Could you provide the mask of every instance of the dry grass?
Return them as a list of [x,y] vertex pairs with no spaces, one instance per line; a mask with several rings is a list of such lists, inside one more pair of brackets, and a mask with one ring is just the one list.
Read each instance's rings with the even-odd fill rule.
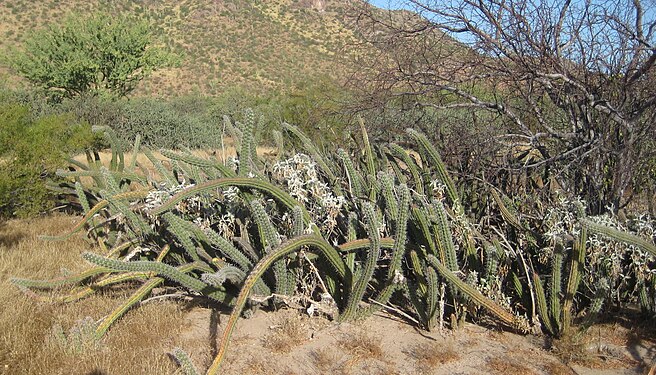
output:
[[287,316],[280,319],[276,324],[272,326],[271,331],[263,338],[264,346],[277,353],[288,353],[294,348],[304,343],[308,338],[308,330],[304,322],[304,319],[297,315]]
[[342,337],[337,344],[357,360],[375,359],[379,360],[383,358],[383,351],[378,341],[374,338],[361,331]]
[[114,290],[95,295],[76,303],[56,304],[45,299],[37,300],[21,292],[7,280],[12,276],[44,279],[60,276],[62,266],[70,272],[80,271],[90,266],[80,259],[80,253],[92,247],[81,237],[77,236],[65,242],[45,242],[36,238],[41,234],[56,234],[64,232],[73,226],[77,218],[61,215],[25,220],[13,220],[0,224],[0,298],[3,302],[0,306],[0,374],[160,374],[175,373],[176,367],[166,355],[176,344],[176,339],[181,329],[182,313],[179,307],[172,303],[151,303],[130,311],[116,324],[112,327],[106,337],[98,343],[83,340],[80,345],[64,345],[53,336],[53,326],[60,325],[66,334],[79,321],[89,316],[94,320],[100,319],[123,301],[129,290],[125,289]]
[[322,348],[314,350],[310,353],[310,356],[312,363],[318,371],[319,373],[326,374],[337,374],[342,373],[343,366],[342,362],[341,357],[338,353],[334,348]]
[[574,375],[576,374],[572,369],[565,365],[561,363],[557,362],[549,362],[543,366],[545,372],[551,375]]
[[408,356],[415,360],[418,372],[423,373],[431,373],[438,365],[442,365],[459,360],[461,356],[459,352],[457,351],[453,342],[449,340],[449,341],[442,343],[429,343],[417,344],[411,347],[407,352]]
[[510,375],[533,375],[537,373],[530,368],[521,364],[509,357],[495,357],[487,360],[487,368],[491,374]]

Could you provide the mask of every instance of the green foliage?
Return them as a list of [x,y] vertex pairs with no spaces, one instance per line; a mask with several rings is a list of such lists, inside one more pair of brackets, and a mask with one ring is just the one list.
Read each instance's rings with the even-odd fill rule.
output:
[[69,98],[86,94],[114,97],[123,97],[133,91],[138,83],[157,69],[174,63],[172,57],[160,48],[153,46],[153,39],[149,25],[146,21],[134,18],[102,13],[92,15],[71,14],[62,23],[52,24],[44,29],[37,31],[27,39],[22,53],[18,53],[13,62],[14,68],[24,77],[36,86],[43,89],[50,95],[57,98]]
[[56,169],[64,165],[67,157],[88,147],[92,147],[97,141],[88,125],[75,121],[71,115],[53,115],[34,118],[28,107],[15,104],[0,104],[0,216],[29,216],[50,208],[54,202],[54,194],[46,189],[46,181],[53,177]]

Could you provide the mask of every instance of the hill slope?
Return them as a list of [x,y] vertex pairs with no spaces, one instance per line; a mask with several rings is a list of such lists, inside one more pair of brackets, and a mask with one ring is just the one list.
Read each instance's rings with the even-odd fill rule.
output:
[[[358,33],[348,25],[345,15],[353,2],[346,0],[222,0],[147,0],[136,2],[128,0],[103,1],[99,0],[47,0],[36,2],[28,0],[7,0],[0,3],[0,53],[11,47],[18,47],[31,32],[49,23],[58,22],[74,11],[83,16],[99,10],[115,13],[128,13],[140,15],[152,21],[159,39],[183,57],[182,66],[159,72],[142,84],[138,91],[141,94],[167,95],[194,92],[205,94],[215,94],[229,87],[238,86],[257,91],[286,87],[317,77],[328,77],[337,79],[356,50],[353,46],[358,44]],[[11,75],[7,67],[0,67],[4,73]]]

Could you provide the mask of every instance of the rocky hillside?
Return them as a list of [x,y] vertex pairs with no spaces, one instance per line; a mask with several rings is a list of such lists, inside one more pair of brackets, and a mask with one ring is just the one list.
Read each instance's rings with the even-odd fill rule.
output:
[[[351,26],[348,15],[359,2],[348,0],[146,0],[139,1],[123,0],[102,1],[98,0],[47,0],[35,2],[30,0],[5,0],[0,3],[0,54],[6,54],[13,47],[20,47],[21,43],[30,32],[49,23],[56,23],[72,12],[82,15],[100,10],[112,12],[137,14],[152,21],[160,42],[165,44],[182,57],[182,66],[159,72],[143,83],[139,90],[140,94],[164,95],[188,93],[215,94],[229,87],[237,86],[258,91],[288,87],[318,77],[339,79],[357,53],[367,53],[361,49],[359,33]],[[0,75],[8,75],[9,81],[16,81],[10,71],[3,65]]]

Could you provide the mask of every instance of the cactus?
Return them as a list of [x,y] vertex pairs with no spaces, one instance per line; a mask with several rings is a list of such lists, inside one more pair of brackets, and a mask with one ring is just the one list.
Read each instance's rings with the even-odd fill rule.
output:
[[551,319],[547,305],[546,297],[542,283],[538,274],[534,272],[532,274],[532,279],[535,290],[537,309],[539,315],[542,323],[549,332],[554,335],[557,333],[552,324]]
[[567,332],[569,330],[571,323],[571,316],[573,300],[578,288],[581,278],[580,274],[582,273],[585,261],[587,235],[587,231],[585,227],[582,227],[578,238],[573,244],[573,251],[570,257],[570,263],[568,281],[563,302],[562,312],[563,316],[562,321],[563,332]]
[[[82,229],[83,229],[86,224],[91,221],[94,216],[109,205],[109,201],[104,199],[95,204],[74,227],[66,234],[58,236],[39,236],[39,238],[44,240],[59,241],[67,240]],[[112,197],[115,200],[131,200],[142,199],[146,197],[149,191],[141,190],[137,191],[131,191],[118,194]]]
[[373,275],[378,260],[380,256],[380,235],[378,230],[379,226],[374,208],[372,204],[368,202],[362,202],[363,209],[370,241],[370,246],[364,261],[362,273],[355,279],[353,288],[350,293],[347,306],[343,314],[340,318],[342,320],[348,320],[353,318],[357,312],[358,305],[365,293],[367,286]]
[[229,341],[238,319],[249,295],[255,283],[270,266],[276,261],[286,256],[292,252],[297,251],[306,246],[316,250],[320,251],[342,280],[346,277],[346,269],[341,259],[335,249],[322,238],[316,235],[304,235],[287,241],[271,251],[258,262],[246,279],[237,298],[232,312],[223,332],[218,352],[212,364],[208,370],[206,375],[213,375],[218,374],[219,369],[227,350]]
[[608,227],[591,221],[587,219],[581,219],[582,225],[586,227],[590,232],[606,236],[618,241],[624,242],[624,243],[635,246],[646,252],[650,253],[651,255],[656,256],[656,246],[652,243],[638,236]]
[[456,253],[449,224],[446,217],[446,212],[441,202],[435,200],[432,205],[435,209],[433,210],[435,214],[436,224],[434,228],[436,232],[436,240],[439,251],[441,261],[452,271],[459,270]]
[[104,335],[111,325],[133,306],[142,300],[146,296],[151,293],[153,289],[163,283],[164,279],[156,276],[155,278],[151,279],[145,283],[135,292],[126,301],[113,311],[106,317],[103,320],[97,327],[95,331],[95,336],[98,340]]
[[[235,173],[220,163],[197,157],[189,153],[184,154],[175,152],[168,150],[161,150],[162,155],[172,160],[181,161],[193,166],[199,167],[207,174],[210,179],[215,179],[219,177],[234,177]],[[215,174],[217,170],[220,175]]]
[[[148,261],[144,261],[124,262],[103,257],[89,252],[85,252],[82,257],[91,263],[116,271],[129,272],[153,272],[196,292],[201,292],[211,298],[219,302],[226,302],[228,297],[221,288],[213,288],[197,278],[190,276],[176,268],[164,263]],[[212,272],[211,268],[201,262],[194,262],[197,268],[206,272]]]
[[493,315],[511,328],[516,328],[521,324],[515,316],[509,312],[492,300],[482,294],[474,288],[461,280],[435,257],[432,255],[428,255],[427,260],[446,280],[467,296],[478,305],[484,308]]
[[446,191],[448,196],[451,201],[452,206],[457,215],[462,213],[462,207],[460,203],[460,199],[454,184],[447,172],[444,164],[439,154],[424,134],[412,129],[406,129],[406,131],[421,147],[427,157],[424,163],[430,161],[435,169],[438,177],[443,184],[446,185]]
[[419,171],[419,168],[415,161],[413,160],[403,148],[396,144],[393,143],[389,145],[389,148],[392,156],[398,159],[404,163],[406,167],[410,172],[412,176],[415,183],[415,189],[419,195],[425,195],[424,182]]
[[552,260],[552,272],[549,285],[550,293],[549,297],[550,311],[550,316],[553,321],[553,326],[559,333],[561,330],[561,301],[560,296],[562,285],[563,248],[562,244],[559,241],[554,247],[554,252]]
[[229,241],[210,228],[204,230],[208,243],[215,247],[225,256],[231,261],[235,263],[244,271],[248,271],[251,267],[256,259],[250,259],[240,251]]
[[410,193],[409,188],[403,184],[399,186],[400,200],[396,216],[397,217],[394,237],[395,239],[392,253],[392,257],[388,271],[387,278],[389,282],[394,279],[396,272],[399,272],[401,268],[401,261],[405,252],[405,248],[407,237],[407,227],[409,218],[410,206]]
[[88,199],[87,198],[82,186],[80,182],[76,182],[75,185],[75,190],[78,197],[79,202],[82,208],[84,213],[86,214],[91,210]]
[[[196,246],[193,240],[194,235],[189,229],[187,225],[185,225],[187,222],[179,217],[170,212],[166,212],[162,217],[168,224],[167,230],[176,237],[189,257],[194,261],[200,261],[199,252],[200,248]],[[211,262],[211,257],[204,257],[206,261]]]
[[[281,243],[280,236],[275,228],[261,203],[257,200],[253,200],[250,205],[252,214],[260,232],[261,241],[265,249],[272,249],[276,247]],[[284,258],[274,263],[273,267],[276,284],[275,289],[276,294],[289,295],[293,292],[295,286],[295,282],[289,274]]]
[[345,150],[340,148],[338,151],[338,155],[342,162],[348,178],[349,184],[351,190],[351,194],[355,197],[365,197],[366,195],[363,184],[364,184],[362,176],[357,172],[353,163],[350,157]]
[[175,359],[178,363],[184,375],[198,375],[200,374],[193,363],[191,359],[186,352],[179,348],[174,348],[171,354]]
[[[208,181],[190,188],[188,188],[176,194],[163,204],[150,212],[150,214],[156,216],[166,211],[173,209],[175,205],[188,198],[211,192],[217,189],[233,186],[241,188],[249,188],[261,191],[270,195],[291,210],[296,206],[299,206],[298,202],[287,193],[278,187],[266,181],[253,178],[241,177],[223,178]],[[304,222],[309,224],[310,216],[306,209],[302,207]]]
[[303,220],[303,212],[301,206],[295,206],[292,210],[292,236],[294,237],[303,235],[305,232],[305,228]]
[[26,288],[47,289],[51,289],[59,287],[78,283],[90,278],[110,271],[110,268],[102,267],[95,267],[84,271],[75,275],[57,278],[50,280],[33,280],[17,278],[11,278],[10,281],[15,285]]
[[438,279],[436,271],[433,267],[427,267],[426,271],[428,291],[427,292],[426,306],[427,316],[426,327],[429,331],[433,329],[437,322],[438,314],[439,310],[438,305],[439,301],[438,290]]
[[[312,141],[296,127],[286,123],[283,123],[283,129],[289,133],[293,134],[297,138],[300,140],[303,146],[304,150],[308,152],[312,157],[312,158],[317,164],[322,172],[327,175],[332,185],[337,178],[333,172],[333,168],[329,166],[327,162],[316,148]],[[340,195],[342,194],[338,191],[335,191]]]
[[503,218],[512,226],[520,230],[524,230],[523,226],[517,217],[515,213],[511,212],[500,196],[495,189],[491,189],[491,194],[494,200],[498,207]]

